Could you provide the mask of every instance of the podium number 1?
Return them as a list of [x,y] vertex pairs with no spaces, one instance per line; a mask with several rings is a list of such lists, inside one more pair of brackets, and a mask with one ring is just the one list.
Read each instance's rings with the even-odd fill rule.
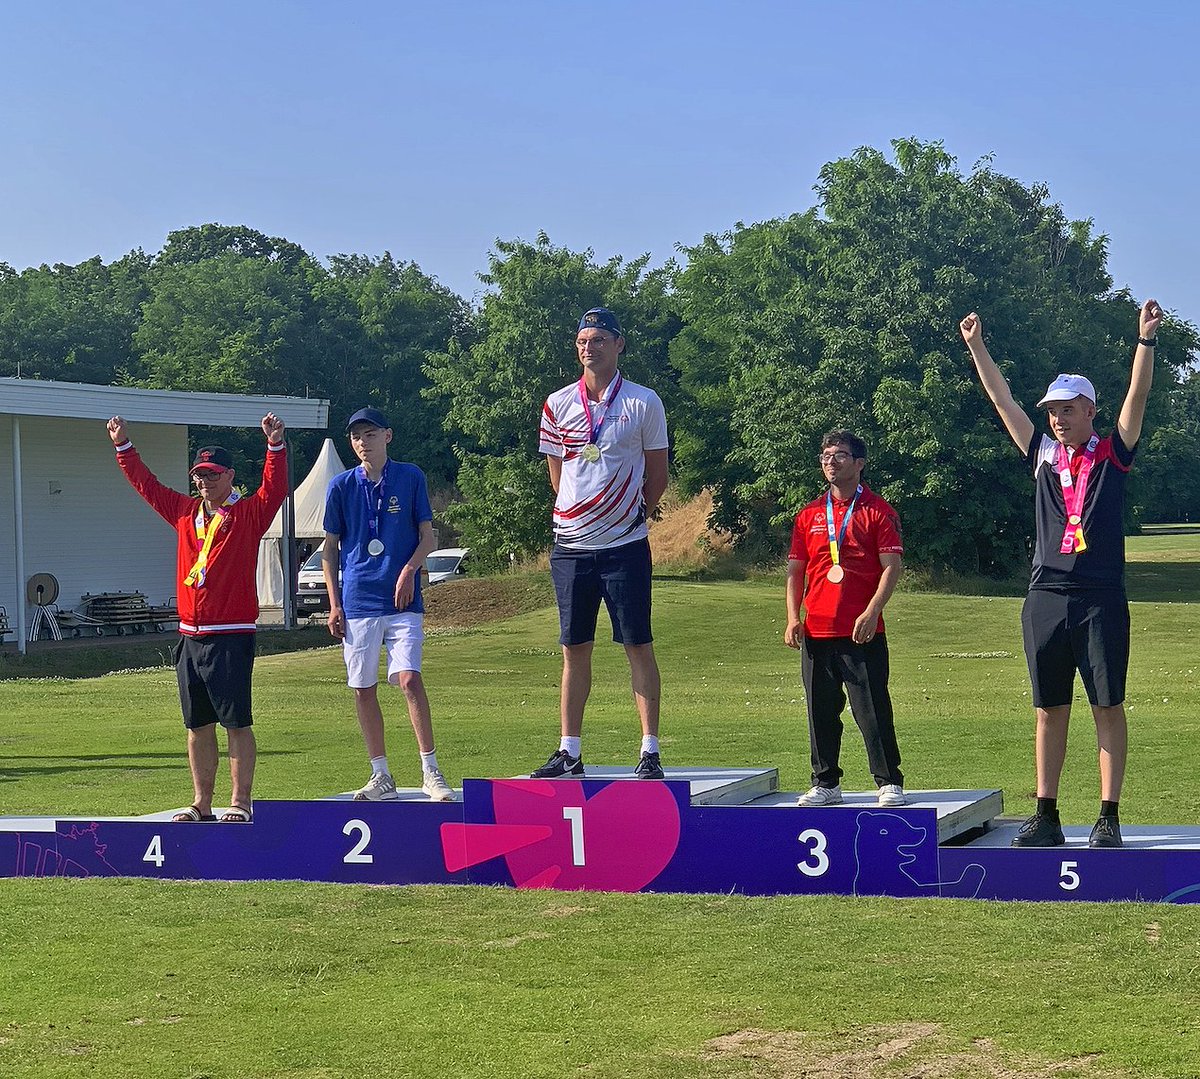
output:
[[585,866],[585,854],[583,828],[583,806],[578,807],[563,807],[562,812],[563,818],[569,822],[570,826],[572,846],[572,862],[574,866]]

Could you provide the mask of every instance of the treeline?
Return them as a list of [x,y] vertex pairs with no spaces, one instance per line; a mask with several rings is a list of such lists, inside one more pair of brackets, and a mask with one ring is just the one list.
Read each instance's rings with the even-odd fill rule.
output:
[[[187,390],[307,395],[331,399],[331,431],[365,401],[385,409],[395,426],[394,456],[420,463],[435,486],[457,491],[446,517],[486,564],[539,551],[549,544],[549,490],[536,439],[538,412],[547,392],[578,376],[573,327],[580,311],[601,304],[617,310],[629,332],[625,374],[658,390],[669,411],[674,479],[685,493],[713,490],[715,524],[736,532],[745,548],[782,555],[788,517],[820,488],[815,452],[821,432],[837,425],[855,428],[870,446],[868,481],[897,507],[904,521],[910,561],[975,573],[1005,575],[1026,560],[1032,525],[1030,480],[977,384],[956,324],[971,309],[981,313],[989,346],[1028,409],[1057,371],[1082,371],[1098,386],[1101,429],[1112,425],[1125,391],[1137,329],[1137,299],[1111,287],[1105,239],[1089,221],[1068,221],[1043,185],[1023,185],[982,162],[964,175],[940,144],[900,139],[889,154],[868,148],[823,167],[808,211],[707,236],[666,266],[650,269],[647,257],[604,261],[538,239],[498,241],[482,280],[487,288],[478,308],[391,254],[314,257],[293,243],[241,226],[204,225],[172,232],[159,253],[16,271],[0,262],[0,375]],[[1200,383],[1192,367],[1200,342],[1195,326],[1169,317],[1162,326],[1146,429],[1129,497],[1130,523],[1200,518]],[[302,464],[313,456],[324,434],[296,433]],[[239,446],[252,459],[261,452],[251,432]]]

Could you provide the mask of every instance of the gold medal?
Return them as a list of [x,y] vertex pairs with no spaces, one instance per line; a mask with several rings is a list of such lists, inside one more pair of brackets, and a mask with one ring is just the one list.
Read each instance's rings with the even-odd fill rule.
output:
[[1074,526],[1078,526],[1081,522],[1081,517],[1077,514],[1071,514],[1068,519],[1070,524]]
[[586,462],[594,463],[600,460],[601,454],[598,446],[594,443],[588,443],[582,450],[581,455]]
[[839,564],[833,564],[830,568],[827,574],[827,580],[833,584],[839,584],[843,579],[845,575],[843,567]]

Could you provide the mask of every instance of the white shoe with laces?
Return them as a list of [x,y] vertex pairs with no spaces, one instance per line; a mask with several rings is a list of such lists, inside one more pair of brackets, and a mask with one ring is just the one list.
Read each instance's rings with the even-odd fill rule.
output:
[[895,784],[885,784],[879,788],[877,804],[881,807],[900,807],[909,803],[902,786]]
[[371,801],[394,800],[398,798],[396,785],[393,778],[389,773],[373,773],[365,785],[354,793],[353,800],[358,801]]
[[799,797],[797,804],[803,807],[821,807],[838,805],[842,803],[842,789],[839,785],[831,788],[819,786],[814,786]]
[[440,770],[434,769],[423,772],[422,790],[431,800],[443,802],[453,800],[454,792],[445,779]]

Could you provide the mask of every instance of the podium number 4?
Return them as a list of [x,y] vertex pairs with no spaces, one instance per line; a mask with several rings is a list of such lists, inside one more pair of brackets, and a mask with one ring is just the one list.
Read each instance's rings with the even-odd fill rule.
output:
[[143,861],[153,863],[157,868],[161,868],[165,862],[165,856],[162,851],[161,836],[156,834],[152,838],[143,856]]

